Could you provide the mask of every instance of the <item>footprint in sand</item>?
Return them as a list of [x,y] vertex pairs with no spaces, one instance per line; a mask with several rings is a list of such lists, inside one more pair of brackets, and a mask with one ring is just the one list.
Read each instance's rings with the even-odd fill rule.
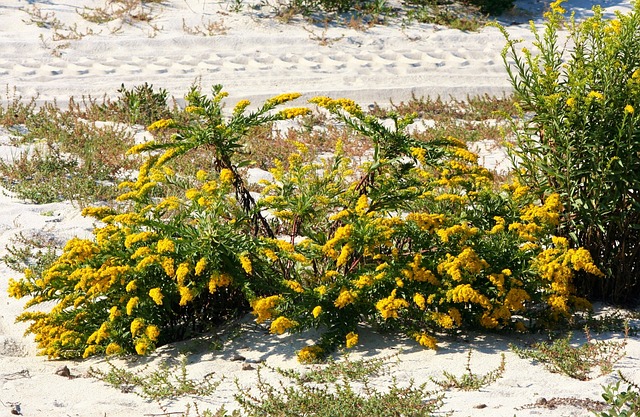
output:
[[142,73],[142,68],[136,65],[128,64],[123,64],[117,68],[117,73],[124,74],[137,74]]
[[220,70],[220,66],[219,64],[215,64],[208,62],[200,62],[196,66],[200,72],[210,73],[219,72]]
[[146,66],[146,71],[153,74],[163,74],[168,72],[168,70],[167,66],[155,64],[156,63],[153,63]]
[[63,69],[59,67],[53,66],[49,64],[45,64],[39,68],[39,71],[40,75],[53,76],[61,75],[63,73]]
[[178,74],[189,74],[194,72],[195,71],[193,67],[189,65],[185,65],[178,63],[174,63],[171,67],[170,69],[171,73]]
[[296,55],[290,54],[286,54],[278,57],[278,59],[286,63],[298,63],[299,61],[299,57]]
[[12,71],[22,76],[28,76],[35,75],[36,73],[36,68],[19,64],[17,64],[13,66]]
[[72,63],[67,65],[65,72],[76,75],[85,75],[89,74],[90,70],[88,67],[75,64]]
[[93,65],[93,69],[99,74],[113,74],[117,71],[116,70],[113,66],[107,65],[100,63],[96,63]]

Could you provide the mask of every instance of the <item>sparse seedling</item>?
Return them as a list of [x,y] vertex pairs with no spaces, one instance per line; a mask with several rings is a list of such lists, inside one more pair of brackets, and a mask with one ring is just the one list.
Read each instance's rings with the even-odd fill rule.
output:
[[465,391],[471,391],[478,390],[491,384],[501,378],[505,370],[506,362],[504,353],[501,354],[501,361],[499,367],[483,375],[474,374],[471,368],[471,362],[472,350],[469,350],[467,357],[466,372],[459,377],[446,371],[443,371],[444,380],[439,380],[431,377],[431,381],[445,390],[454,389]]
[[203,22],[202,26],[198,25],[192,26],[188,26],[184,18],[183,21],[183,28],[184,32],[193,35],[210,36],[223,35],[227,33],[228,28],[224,24],[223,20],[216,21],[210,20],[207,22]]
[[167,362],[163,363],[155,370],[149,371],[150,365],[145,366],[138,370],[132,371],[113,365],[110,361],[106,361],[110,370],[106,371],[91,367],[88,374],[124,392],[132,392],[148,400],[158,401],[178,398],[186,396],[204,396],[211,395],[217,388],[221,380],[213,381],[213,373],[205,376],[201,379],[197,380],[190,377],[187,370],[187,359],[182,357],[179,366],[170,366]]

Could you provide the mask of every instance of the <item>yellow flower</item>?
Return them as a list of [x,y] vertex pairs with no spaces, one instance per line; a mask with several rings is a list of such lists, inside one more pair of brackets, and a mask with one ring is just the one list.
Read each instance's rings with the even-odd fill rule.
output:
[[112,306],[110,309],[109,321],[113,321],[118,317],[120,316],[120,312],[117,306]]
[[630,115],[634,114],[634,107],[629,104],[627,104],[624,109],[624,113],[626,114],[630,114]]
[[314,345],[312,346],[307,346],[302,349],[297,353],[298,361],[301,363],[306,364],[317,363],[321,358],[323,350],[320,346]]
[[317,318],[322,312],[322,308],[321,306],[317,306],[312,310],[312,314],[314,318]]
[[411,221],[415,222],[418,227],[423,230],[431,231],[441,226],[445,219],[445,216],[442,214],[437,214],[425,213],[419,212],[421,213],[409,213],[406,218],[407,221]]
[[106,347],[105,354],[109,356],[112,355],[116,355],[121,353],[122,351],[122,347],[116,343],[112,342]]
[[206,181],[209,177],[209,175],[207,171],[201,169],[199,170],[198,170],[196,174],[196,178],[197,180],[202,182]]
[[354,333],[355,332],[351,332],[346,335],[346,348],[349,348],[347,349],[354,347],[358,342],[358,334]]
[[175,243],[171,240],[167,238],[166,238],[159,240],[157,243],[157,249],[158,253],[170,253],[175,251]]
[[173,127],[175,126],[175,122],[171,119],[162,119],[153,123],[147,127],[147,130],[151,131],[155,130],[159,130]]
[[236,114],[240,114],[252,103],[248,100],[245,99],[238,101],[234,108],[233,113]]
[[89,345],[85,350],[82,356],[84,357],[82,358],[86,358],[90,356],[95,354],[97,351],[98,346],[96,345]]
[[127,315],[132,315],[133,309],[138,306],[139,298],[137,297],[133,297],[127,302],[126,309]]
[[251,305],[253,309],[253,314],[257,316],[256,322],[261,323],[272,318],[274,311],[275,307],[282,301],[282,297],[278,295],[273,296],[265,297],[257,299],[251,302]]
[[289,288],[295,292],[298,293],[302,293],[305,291],[304,290],[300,283],[297,282],[292,280],[284,280],[284,284]]
[[269,249],[265,249],[263,252],[266,257],[271,261],[274,262],[278,260],[279,259],[277,255],[273,250]]
[[163,295],[160,288],[157,287],[150,290],[149,291],[149,295],[157,305],[162,305],[163,303]]
[[365,194],[362,194],[359,198],[356,205],[355,210],[356,214],[360,216],[362,216],[365,214],[369,207],[369,203],[368,198]]
[[185,191],[185,196],[188,200],[195,201],[200,197],[200,191],[192,188]]
[[566,13],[566,10],[560,5],[566,0],[556,0],[550,4],[550,8],[552,12],[558,14],[562,14]]
[[414,303],[422,310],[424,310],[426,307],[426,302],[425,298],[422,294],[418,293],[416,293],[413,298]]
[[131,255],[131,259],[143,258],[150,255],[151,254],[151,250],[152,249],[147,246],[143,246],[139,248]]
[[466,303],[470,302],[472,303],[479,304],[485,308],[491,308],[491,303],[487,297],[473,289],[470,284],[462,284],[452,289],[447,291],[447,298],[452,301],[458,303]]
[[175,277],[175,269],[174,260],[171,258],[164,258],[161,263],[161,265],[167,276],[171,277]]
[[205,270],[207,263],[207,259],[203,257],[197,262],[194,271],[195,275],[198,276]]
[[189,302],[193,300],[194,296],[193,292],[187,287],[183,286],[179,286],[179,291],[181,298],[179,302],[179,306],[184,306]]
[[291,320],[283,316],[281,316],[274,320],[271,324],[270,328],[270,332],[274,334],[283,334],[287,330],[297,325],[297,322]]
[[457,326],[461,326],[462,322],[462,317],[460,311],[456,308],[450,308],[448,312],[449,315],[453,320],[456,325]]
[[441,327],[445,329],[451,329],[454,327],[455,323],[452,317],[447,314],[436,312],[435,311],[432,315],[432,320],[435,322]]
[[278,112],[277,116],[282,119],[291,119],[299,116],[303,116],[307,115],[311,113],[311,110],[307,108],[300,107],[298,108],[292,108],[284,109],[279,112]]
[[372,276],[369,274],[363,274],[356,280],[352,281],[353,285],[358,288],[361,289],[368,286],[373,284],[374,281]]
[[327,291],[327,287],[324,285],[322,285],[315,288],[314,287],[314,291],[318,293],[320,296],[324,296],[325,295]]
[[176,271],[176,278],[177,282],[179,285],[183,285],[185,280],[188,275],[190,271],[190,266],[188,262],[184,262],[179,265],[177,270]]
[[492,317],[490,313],[487,310],[480,319],[480,325],[485,328],[490,329],[496,328],[499,324],[496,318]]
[[416,341],[421,345],[428,348],[433,350],[437,349],[436,339],[434,337],[430,336],[425,333],[419,333],[414,336]]
[[203,110],[202,107],[200,107],[191,105],[189,106],[188,106],[183,110],[187,113],[197,113]]
[[587,96],[588,99],[595,99],[600,101],[604,100],[604,95],[601,93],[597,91],[590,91]]
[[147,342],[143,339],[140,339],[135,345],[135,349],[138,354],[142,356],[146,354],[149,348],[149,346]]
[[348,305],[354,303],[357,298],[358,293],[353,291],[343,288],[340,293],[337,299],[335,300],[334,305],[339,308],[342,308]]
[[232,183],[234,179],[234,175],[232,171],[226,168],[222,169],[219,176],[222,183],[227,185]]
[[10,278],[8,282],[8,293],[10,297],[14,298],[19,299],[30,293],[31,289],[27,282],[22,280],[17,281],[12,278]]
[[266,101],[267,106],[268,105],[273,105],[273,106],[285,103],[286,102],[299,98],[302,95],[299,93],[285,93],[271,98]]
[[216,292],[218,287],[225,287],[229,286],[232,282],[231,276],[225,273],[222,274],[216,271],[211,275],[208,286],[209,288],[209,292],[212,294]]
[[138,154],[142,152],[155,145],[157,143],[154,141],[151,141],[136,145],[130,148],[126,153],[126,155]]
[[239,258],[242,267],[247,274],[251,274],[253,270],[251,261],[247,255],[240,255]]
[[132,292],[136,290],[137,289],[136,280],[132,280],[127,284],[125,289],[127,293],[128,292]]
[[150,340],[154,342],[157,341],[158,338],[160,334],[160,331],[157,326],[153,325],[151,325],[146,328],[145,333]]
[[504,302],[504,306],[510,310],[516,312],[524,309],[523,302],[530,300],[530,296],[525,290],[516,288],[510,289]]
[[505,219],[499,216],[494,216],[494,221],[495,219],[496,223],[488,233],[491,234],[495,234],[503,231],[504,229],[505,223]]
[[336,267],[339,267],[343,265],[348,261],[349,257],[353,252],[353,245],[349,242],[343,246],[339,255],[337,259],[336,260]]
[[376,308],[384,319],[393,318],[399,318],[398,311],[403,308],[407,308],[410,304],[405,300],[396,298],[396,293],[397,289],[393,289],[389,297],[384,298],[380,300],[376,303]]
[[144,321],[140,318],[136,318],[131,322],[130,329],[133,338],[135,338],[145,326]]
[[566,105],[571,108],[574,108],[576,104],[576,99],[573,97],[571,97],[566,100]]

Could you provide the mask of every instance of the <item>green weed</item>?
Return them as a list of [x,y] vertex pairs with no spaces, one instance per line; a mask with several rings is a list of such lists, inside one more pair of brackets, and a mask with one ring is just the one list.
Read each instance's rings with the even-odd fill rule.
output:
[[467,357],[466,368],[466,372],[459,377],[446,371],[442,371],[445,379],[441,380],[431,378],[432,382],[433,382],[445,390],[452,389],[456,389],[466,391],[478,390],[493,383],[500,378],[501,378],[505,370],[506,361],[504,353],[501,354],[501,362],[497,368],[483,375],[474,374],[471,368],[471,362],[472,350],[469,350]]

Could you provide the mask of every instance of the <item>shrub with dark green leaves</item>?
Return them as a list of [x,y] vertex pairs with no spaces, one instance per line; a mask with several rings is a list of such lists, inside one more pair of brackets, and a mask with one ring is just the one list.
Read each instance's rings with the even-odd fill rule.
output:
[[[551,3],[551,10],[545,14],[547,20],[543,33],[532,27],[535,37],[534,50],[522,48],[502,29],[508,41],[503,53],[510,79],[523,110],[533,112],[533,117],[519,136],[514,152],[519,161],[523,182],[530,186],[534,193],[560,193],[565,208],[560,231],[577,245],[587,248],[608,277],[604,280],[589,274],[581,274],[578,283],[581,292],[587,296],[619,303],[637,302],[640,289],[640,62],[640,3],[636,3],[633,11],[627,14],[616,13],[616,19],[606,20],[600,8],[595,6],[593,16],[581,22],[565,19],[561,0]],[[562,40],[559,31],[564,28],[568,29],[568,42]]]

